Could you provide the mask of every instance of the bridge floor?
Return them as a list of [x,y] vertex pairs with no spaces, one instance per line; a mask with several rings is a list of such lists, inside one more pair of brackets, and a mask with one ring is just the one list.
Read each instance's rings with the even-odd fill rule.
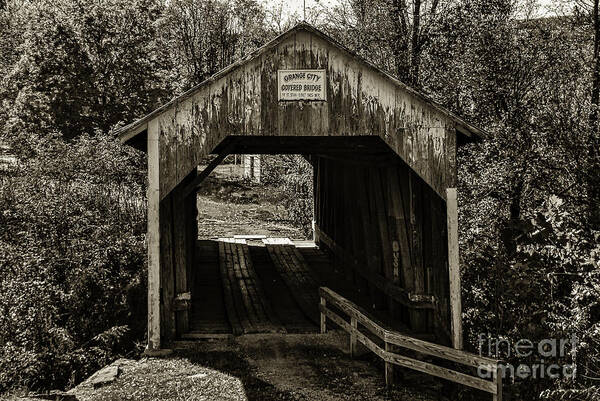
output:
[[[335,269],[332,258],[309,241],[292,241],[286,238],[253,238],[222,238],[218,240],[202,240],[197,242],[197,267],[193,273],[192,306],[190,317],[190,331],[183,338],[197,338],[256,333],[316,333],[318,329],[318,286],[326,286],[367,309],[372,310],[370,297],[355,284],[347,279],[348,275]],[[395,322],[383,311],[372,311],[373,315],[390,326],[402,331],[406,329]]]

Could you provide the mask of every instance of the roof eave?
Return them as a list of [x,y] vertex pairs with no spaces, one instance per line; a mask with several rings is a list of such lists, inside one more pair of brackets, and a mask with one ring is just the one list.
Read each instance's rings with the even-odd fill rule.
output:
[[129,125],[123,127],[115,132],[121,143],[130,143],[133,138],[146,130],[148,121],[160,114],[172,106],[183,101],[196,93],[199,88],[218,79],[275,46],[287,36],[300,29],[304,29],[315,34],[325,40],[331,42],[339,48],[384,76],[391,81],[416,97],[429,104],[437,110],[455,122],[457,131],[469,138],[469,141],[481,139],[486,139],[489,135],[483,130],[472,125],[422,93],[407,85],[392,75],[384,71],[369,61],[352,51],[342,44],[306,22],[301,22],[289,30],[279,35],[261,47],[250,53],[245,57],[217,72],[207,79],[148,114]]

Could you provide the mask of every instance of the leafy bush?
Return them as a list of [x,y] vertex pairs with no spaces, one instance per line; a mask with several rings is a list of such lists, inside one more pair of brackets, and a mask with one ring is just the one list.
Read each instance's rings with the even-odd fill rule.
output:
[[[476,178],[462,181],[461,242],[463,297],[463,316],[467,345],[471,351],[478,352],[478,335],[491,334],[492,338],[502,338],[514,345],[521,339],[531,340],[534,344],[545,339],[571,339],[574,334],[578,340],[575,354],[569,353],[563,357],[542,358],[546,366],[556,363],[562,366],[573,363],[577,366],[576,379],[537,378],[533,380],[518,380],[510,385],[509,394],[516,399],[581,400],[595,400],[598,389],[595,383],[600,366],[600,302],[600,233],[590,227],[584,207],[574,198],[565,193],[559,196],[550,191],[532,190],[533,185],[529,186],[527,196],[520,199],[521,211],[516,217],[511,217],[511,193],[508,176],[515,171],[509,160],[489,159],[489,148],[483,147],[482,155],[471,155],[467,165],[482,172],[477,176],[467,170],[462,172]],[[540,362],[540,355],[528,359],[516,358],[513,351],[510,357],[504,354],[498,356],[515,367],[522,363],[530,366]]]
[[27,149],[27,156],[13,174],[1,176],[0,197],[0,333],[0,391],[13,387],[25,387],[36,390],[71,386],[116,357],[136,351],[136,341],[142,341],[145,330],[146,309],[145,292],[146,285],[144,236],[145,228],[144,170],[141,156],[125,149],[114,140],[103,136],[95,138],[84,136],[68,144],[57,137],[38,138],[30,136],[14,142],[14,149]]
[[262,182],[269,185],[281,186],[287,195],[283,202],[288,213],[288,217],[293,224],[301,228],[304,234],[308,236],[312,234],[313,204],[313,167],[302,156],[296,155],[282,155],[278,156],[263,156],[262,172],[261,177]]

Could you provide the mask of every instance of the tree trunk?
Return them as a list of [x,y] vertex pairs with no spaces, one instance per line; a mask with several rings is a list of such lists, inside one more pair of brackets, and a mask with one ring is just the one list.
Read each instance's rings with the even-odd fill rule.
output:
[[600,105],[600,60],[599,56],[600,48],[600,31],[599,0],[594,0],[593,15],[594,39],[592,93],[591,98],[592,109],[590,117],[590,122],[591,126],[588,155],[588,172],[587,176],[588,196],[588,208],[589,222],[592,229],[600,229],[600,179],[598,171],[598,146],[600,146],[599,136],[598,115],[598,108]]
[[521,217],[521,201],[525,183],[523,177],[515,177],[515,181],[513,181],[512,188],[510,193],[509,218],[504,224],[501,235],[501,239],[505,249],[508,259],[511,259],[516,254],[517,248],[517,238],[520,233],[518,227]]
[[593,70],[592,93],[591,101],[593,108],[590,118],[595,130],[597,125],[598,113],[597,108],[600,102],[600,71],[599,48],[600,32],[599,9],[599,0],[594,0],[593,15],[594,37],[593,64]]
[[389,9],[389,16],[394,28],[394,32],[392,40],[392,44],[396,68],[397,77],[401,80],[407,83],[410,81],[410,72],[409,61],[410,57],[409,52],[409,40],[408,36],[409,32],[406,0],[391,0],[388,5]]
[[410,78],[410,84],[417,86],[419,78],[420,54],[420,42],[419,38],[420,34],[420,22],[421,0],[414,0],[413,9],[413,25],[411,41]]

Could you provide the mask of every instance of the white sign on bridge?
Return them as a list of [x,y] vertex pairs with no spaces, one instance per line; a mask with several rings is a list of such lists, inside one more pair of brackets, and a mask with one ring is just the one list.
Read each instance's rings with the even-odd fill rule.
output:
[[325,70],[278,70],[278,101],[311,100],[326,101],[326,75]]

